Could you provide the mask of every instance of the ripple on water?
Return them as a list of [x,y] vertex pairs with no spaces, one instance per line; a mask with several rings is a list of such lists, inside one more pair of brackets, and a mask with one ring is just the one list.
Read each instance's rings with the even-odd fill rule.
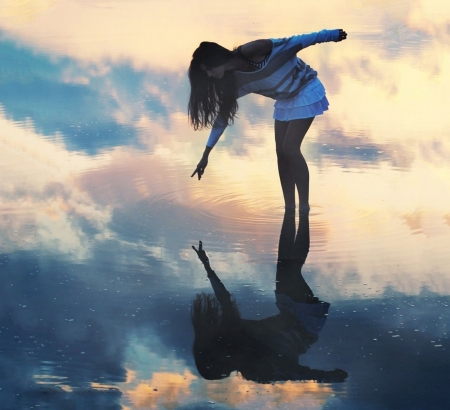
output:
[[172,190],[152,196],[145,200],[149,206],[165,206],[168,204],[177,204],[178,209],[185,208],[194,211],[197,217],[206,225],[219,227],[225,232],[231,232],[239,234],[248,234],[254,231],[272,231],[274,226],[279,227],[283,217],[284,208],[280,206],[276,207],[272,203],[259,198],[250,198],[235,193],[231,190],[225,191],[218,189],[208,189],[208,195],[204,195],[205,190],[201,188]]

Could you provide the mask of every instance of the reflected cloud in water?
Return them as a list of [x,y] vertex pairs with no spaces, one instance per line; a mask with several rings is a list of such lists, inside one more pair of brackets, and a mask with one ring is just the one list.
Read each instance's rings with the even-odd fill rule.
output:
[[[117,337],[117,321],[105,318],[105,298],[98,288],[94,290],[74,277],[74,269],[54,260],[46,260],[25,252],[17,254],[1,255],[1,286],[4,291],[0,305],[1,327],[0,349],[2,353],[1,366],[1,401],[4,408],[23,408],[40,403],[57,407],[63,403],[98,405],[104,403],[110,408],[119,408],[120,391],[113,387],[109,390],[108,385],[125,380],[125,371],[121,363],[126,338]],[[94,382],[107,387],[99,389],[91,389]]]
[[[206,381],[199,377],[191,353],[194,336],[190,322],[190,308],[194,291],[208,286],[194,254],[191,260],[178,251],[157,257],[114,244],[96,245],[91,259],[85,263],[66,261],[46,253],[16,252],[0,255],[0,282],[3,296],[0,301],[0,349],[2,353],[0,379],[0,399],[11,408],[39,404],[57,408],[63,403],[111,408],[155,408],[167,402],[177,408],[209,401],[238,406],[250,403],[263,409],[277,401],[287,406],[302,403],[312,408],[320,408],[326,404],[341,409],[368,405],[367,399],[377,408],[391,409],[428,402],[431,390],[436,403],[446,403],[445,378],[435,378],[436,373],[450,364],[447,352],[449,297],[431,292],[423,288],[419,295],[413,296],[388,288],[375,298],[360,291],[361,286],[352,282],[351,271],[336,289],[343,297],[330,294],[329,278],[305,260],[309,242],[306,218],[301,219],[296,243],[293,219],[285,218],[278,254],[266,268],[230,256],[227,268],[217,251],[212,254],[212,263],[237,298],[241,315],[250,317],[243,328],[256,336],[245,340],[245,356],[251,371],[233,374],[221,380]],[[260,291],[264,289],[290,293],[294,288],[290,275],[291,267],[296,270],[300,292],[314,303],[316,293],[333,299],[327,318],[309,320],[299,311],[287,318],[275,308],[275,299],[282,313],[301,304],[279,294]],[[344,383],[330,384],[299,383],[294,380],[340,381],[344,373],[332,374],[334,368],[342,368],[350,375]],[[312,214],[312,244],[315,240],[317,215]],[[285,260],[286,252],[294,243],[295,259]],[[188,236],[172,243],[174,247],[193,240]],[[259,367],[251,358],[267,355]],[[238,271],[238,276],[228,275],[226,268]],[[191,236],[199,236],[205,229],[193,230]],[[311,252],[315,258],[319,253],[313,246]],[[253,269],[264,277],[250,275]],[[173,231],[182,221],[174,220]],[[280,359],[280,350],[289,360]],[[405,395],[399,404],[399,391]],[[128,254],[128,259],[122,260],[122,253]],[[162,222],[169,228],[171,220]],[[192,221],[191,229],[200,221]],[[237,346],[230,356],[239,352]],[[301,366],[296,364],[299,353]],[[272,240],[277,236],[273,229]]]
[[399,143],[376,143],[373,138],[370,138],[363,132],[347,135],[340,130],[336,129],[330,129],[319,134],[317,139],[309,144],[308,148],[311,154],[316,158],[320,166],[327,166],[330,161],[334,164],[342,166],[344,168],[351,168],[355,169],[359,168],[378,167],[384,163],[395,169],[406,171],[414,161],[414,155],[411,150]]
[[[61,406],[83,406],[103,408],[122,408],[122,386],[133,382],[127,363],[143,334],[153,356],[139,354],[140,362],[145,355],[150,370],[156,374],[167,366],[164,359],[170,358],[172,349],[180,350],[180,332],[189,334],[189,327],[177,322],[177,312],[181,306],[168,304],[163,302],[167,296],[167,278],[160,278],[161,265],[148,257],[146,274],[139,273],[139,269],[120,270],[113,262],[108,266],[77,264],[30,252],[17,252],[0,255],[0,285],[3,290],[0,305],[0,398],[3,409],[23,408],[39,404],[57,408]],[[177,330],[174,335],[169,323],[177,323]],[[183,309],[186,313],[183,321],[187,324],[188,314],[187,309]],[[165,294],[160,296],[161,290],[165,290]]]
[[[143,116],[160,123],[168,129],[168,113],[185,111],[186,92],[180,94],[185,88],[182,84],[182,78],[179,74],[152,70],[144,71],[134,70],[127,62],[112,64],[106,60],[100,64],[87,64],[65,57],[56,57],[43,53],[37,53],[32,49],[3,38],[0,42],[0,55],[4,56],[0,63],[0,102],[7,117],[17,122],[31,121],[37,132],[46,135],[57,134],[65,143],[68,149],[86,151],[91,155],[108,148],[126,144],[140,147],[137,124]],[[167,99],[167,95],[173,96],[177,94],[178,98]]]

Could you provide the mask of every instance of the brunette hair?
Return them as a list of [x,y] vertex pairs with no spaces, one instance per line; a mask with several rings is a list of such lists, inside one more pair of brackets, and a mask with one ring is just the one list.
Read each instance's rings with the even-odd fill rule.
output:
[[233,123],[238,109],[237,96],[237,87],[235,78],[232,72],[226,71],[221,79],[211,78],[199,67],[202,64],[209,68],[213,68],[223,64],[230,60],[233,56],[233,52],[213,42],[202,42],[198,48],[194,51],[188,73],[191,89],[188,107],[188,114],[191,124],[195,130],[211,127],[218,114],[230,125]]
[[191,312],[191,318],[195,335],[192,351],[197,369],[202,377],[208,380],[217,380],[229,376],[231,372],[235,369],[230,358],[230,348],[227,334],[231,328],[239,325],[240,315],[235,298],[231,299],[231,311],[225,314],[216,296],[211,294],[198,293],[192,303]]
[[316,371],[301,365],[286,356],[280,357],[277,351],[251,336],[242,326],[241,319],[236,301],[232,296],[231,301],[225,312],[216,296],[212,294],[198,293],[192,303],[191,316],[195,336],[192,351],[198,372],[205,380],[219,380],[230,376],[233,371],[239,372],[244,379],[264,384],[280,381],[293,380],[326,379],[322,371]]

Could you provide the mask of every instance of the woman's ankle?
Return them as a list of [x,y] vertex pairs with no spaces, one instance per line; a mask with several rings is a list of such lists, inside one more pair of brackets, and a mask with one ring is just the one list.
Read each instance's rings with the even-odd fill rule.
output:
[[301,204],[299,208],[299,213],[304,214],[309,213],[310,209],[310,207],[308,203],[304,204]]

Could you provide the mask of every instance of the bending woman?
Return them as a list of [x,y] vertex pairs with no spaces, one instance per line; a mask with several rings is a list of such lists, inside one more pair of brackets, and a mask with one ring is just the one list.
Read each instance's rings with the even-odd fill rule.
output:
[[328,107],[324,87],[317,77],[317,72],[296,56],[299,51],[311,45],[318,43],[333,41],[337,42],[346,39],[347,35],[341,28],[300,35],[279,39],[261,39],[244,44],[231,51],[215,43],[204,42],[195,50],[189,69],[191,89],[188,112],[191,123],[195,130],[211,127],[211,132],[202,157],[191,177],[197,174],[200,181],[208,162],[208,155],[228,125],[232,124],[238,109],[237,99],[249,93],[256,93],[276,100],[274,113],[275,125],[275,139],[279,173],[286,209],[295,208],[295,187],[297,187],[301,212],[309,212],[309,171],[305,160],[300,151],[301,143],[315,116],[323,113]]

